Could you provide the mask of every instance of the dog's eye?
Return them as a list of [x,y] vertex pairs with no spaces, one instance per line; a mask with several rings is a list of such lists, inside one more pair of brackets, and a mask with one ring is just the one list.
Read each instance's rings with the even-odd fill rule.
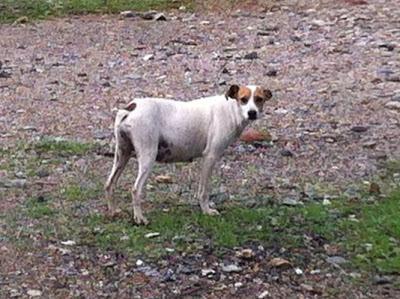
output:
[[246,104],[248,102],[248,98],[244,97],[239,100],[244,104]]
[[258,104],[260,104],[265,100],[263,98],[259,97],[255,97],[254,101]]

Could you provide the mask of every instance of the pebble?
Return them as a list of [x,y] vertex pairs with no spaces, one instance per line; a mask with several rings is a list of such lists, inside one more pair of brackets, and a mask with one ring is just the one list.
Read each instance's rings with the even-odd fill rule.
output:
[[154,15],[153,19],[157,21],[167,21],[167,20],[166,16],[162,13],[158,13]]
[[293,198],[287,197],[283,199],[282,198],[282,203],[283,205],[292,206],[302,205],[304,204],[300,201]]
[[242,268],[234,264],[230,264],[228,265],[223,265],[222,267],[222,271],[225,272],[229,273],[234,272],[238,272],[242,271]]
[[348,261],[344,258],[340,256],[332,256],[330,257],[329,257],[325,260],[329,263],[339,265],[347,263]]
[[160,233],[158,232],[151,232],[153,233],[149,233],[145,234],[145,238],[154,238],[160,236]]
[[154,55],[152,54],[148,54],[142,57],[144,58],[141,58],[145,61],[148,61],[154,59]]
[[351,129],[351,131],[355,132],[360,133],[366,132],[368,129],[368,127],[366,126],[356,125],[358,126],[353,126]]
[[388,276],[375,275],[373,280],[375,284],[390,284],[392,281],[392,279]]
[[139,258],[136,262],[136,266],[140,267],[141,266],[145,263],[141,260]]
[[400,110],[400,101],[390,101],[385,104],[385,108],[396,110]]
[[27,291],[27,294],[32,297],[38,297],[42,295],[42,292],[39,290],[31,289]]
[[257,52],[254,51],[246,54],[245,54],[243,58],[247,60],[253,60],[258,58],[258,56]]
[[211,269],[202,269],[201,272],[202,276],[207,276],[215,274],[215,270]]
[[269,296],[270,294],[268,290],[264,291],[263,292],[259,294],[257,298],[259,299],[263,299]]
[[124,11],[120,12],[120,16],[127,18],[131,18],[137,16],[137,14],[132,11],[128,10],[130,11]]
[[289,150],[288,149],[284,149],[280,151],[280,154],[284,157],[293,157],[293,153]]
[[0,180],[0,187],[11,188],[25,188],[27,184],[27,180],[25,179],[11,179],[13,180],[3,179],[5,180]]

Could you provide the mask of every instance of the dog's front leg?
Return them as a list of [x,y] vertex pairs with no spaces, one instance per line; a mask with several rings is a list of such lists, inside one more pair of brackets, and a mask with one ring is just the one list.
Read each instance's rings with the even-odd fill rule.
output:
[[199,200],[201,209],[204,214],[211,215],[219,215],[219,212],[215,209],[210,208],[209,203],[210,182],[210,178],[212,173],[212,170],[215,164],[218,159],[218,157],[214,155],[208,155],[204,157],[203,162],[200,178],[198,193]]

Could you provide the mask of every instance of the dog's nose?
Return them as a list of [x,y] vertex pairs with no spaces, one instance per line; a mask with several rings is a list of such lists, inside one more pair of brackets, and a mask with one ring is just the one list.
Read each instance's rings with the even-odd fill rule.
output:
[[249,110],[251,111],[248,111],[248,117],[250,120],[254,120],[257,119],[257,111],[253,110]]

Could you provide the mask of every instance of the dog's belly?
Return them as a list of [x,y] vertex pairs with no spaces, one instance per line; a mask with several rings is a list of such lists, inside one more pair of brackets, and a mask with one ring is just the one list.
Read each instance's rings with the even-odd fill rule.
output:
[[158,151],[156,161],[161,162],[167,163],[178,162],[192,162],[194,158],[201,157],[206,145],[205,141],[203,142],[199,142],[180,140],[172,140],[161,136],[158,146]]

